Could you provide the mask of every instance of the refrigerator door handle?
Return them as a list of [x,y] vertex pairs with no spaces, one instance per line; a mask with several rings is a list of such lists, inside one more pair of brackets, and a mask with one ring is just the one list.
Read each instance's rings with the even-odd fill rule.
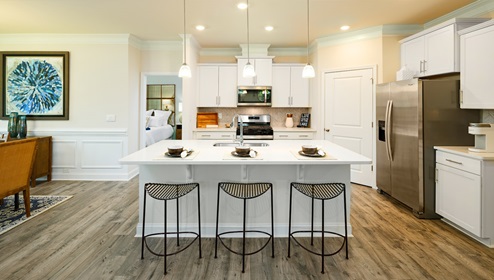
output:
[[388,154],[388,157],[390,161],[393,161],[393,156],[391,144],[392,140],[391,134],[392,136],[391,127],[392,113],[393,101],[391,100],[389,100],[387,113],[386,126],[387,124],[386,133],[387,133],[386,142]]
[[386,155],[389,161],[391,161],[389,154],[388,141],[389,141],[388,128],[388,123],[389,106],[390,100],[387,100],[387,103],[385,113],[385,123],[384,130],[385,134],[384,136],[386,148]]

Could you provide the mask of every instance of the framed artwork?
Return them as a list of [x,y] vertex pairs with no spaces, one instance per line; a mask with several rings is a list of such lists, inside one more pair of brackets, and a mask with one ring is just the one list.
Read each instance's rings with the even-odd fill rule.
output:
[[309,126],[310,114],[308,113],[302,113],[301,115],[300,122],[298,126],[299,127],[307,127]]
[[7,119],[11,112],[18,112],[19,115],[26,115],[26,119],[37,120],[69,120],[69,52],[0,52],[0,75],[1,79],[0,84],[1,89],[0,108],[0,118]]

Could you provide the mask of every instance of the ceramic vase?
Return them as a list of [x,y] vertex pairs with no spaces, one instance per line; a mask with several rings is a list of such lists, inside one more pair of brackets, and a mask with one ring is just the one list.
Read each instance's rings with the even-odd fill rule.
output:
[[19,136],[19,138],[26,138],[27,134],[27,127],[26,116],[24,115],[20,115],[19,118],[18,122],[17,129]]
[[294,123],[293,122],[293,115],[291,114],[287,114],[286,121],[285,120],[285,125],[288,129],[289,128],[293,127]]
[[8,131],[11,138],[17,138],[18,132],[17,127],[18,117],[18,113],[16,112],[11,112],[9,116],[8,127]]

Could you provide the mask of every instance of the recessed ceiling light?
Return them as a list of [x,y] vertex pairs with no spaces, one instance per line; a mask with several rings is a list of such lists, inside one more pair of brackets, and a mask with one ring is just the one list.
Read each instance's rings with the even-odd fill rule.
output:
[[345,25],[344,25],[339,28],[343,31],[344,31],[348,30],[350,27],[351,26]]
[[205,29],[205,26],[201,25],[197,25],[195,28],[197,29],[195,30],[201,31]]
[[271,31],[275,28],[272,26],[265,26],[265,30],[267,31]]
[[247,4],[242,2],[240,3],[238,3],[237,6],[238,9],[246,9],[247,8]]

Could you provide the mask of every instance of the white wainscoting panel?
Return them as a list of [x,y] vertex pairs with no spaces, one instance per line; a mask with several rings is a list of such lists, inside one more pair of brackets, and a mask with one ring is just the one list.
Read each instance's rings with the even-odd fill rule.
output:
[[138,167],[122,165],[119,162],[120,158],[124,157],[129,149],[128,146],[128,136],[126,128],[117,130],[78,130],[64,131],[60,130],[54,131],[31,131],[28,136],[52,136],[53,149],[52,180],[128,180],[138,174]]

